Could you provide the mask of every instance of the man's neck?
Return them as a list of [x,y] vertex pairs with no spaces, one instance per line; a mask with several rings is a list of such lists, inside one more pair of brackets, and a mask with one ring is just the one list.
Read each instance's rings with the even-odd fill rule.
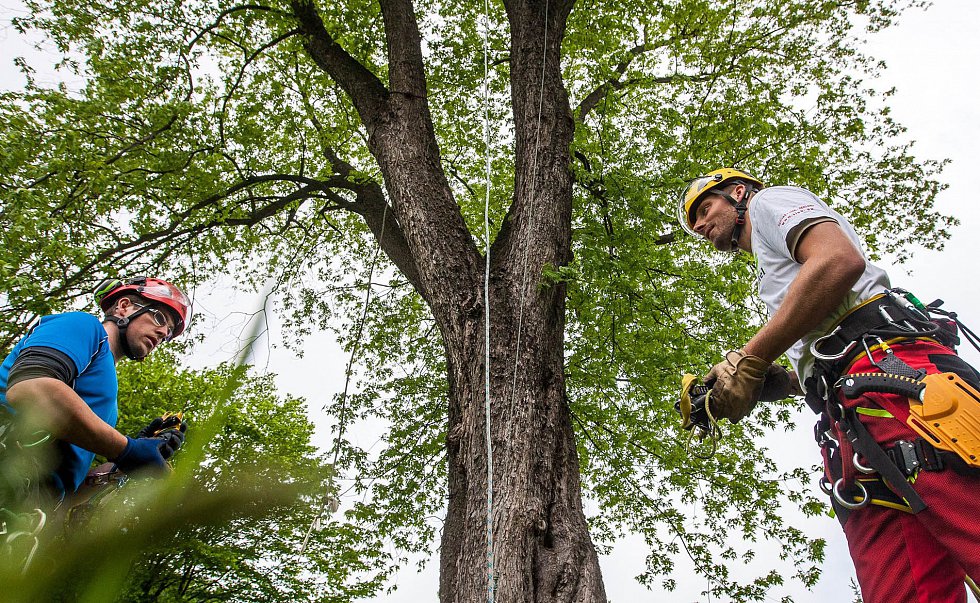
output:
[[121,339],[122,335],[117,325],[110,321],[103,321],[102,324],[107,334],[110,350],[112,354],[114,363],[117,363],[123,356]]

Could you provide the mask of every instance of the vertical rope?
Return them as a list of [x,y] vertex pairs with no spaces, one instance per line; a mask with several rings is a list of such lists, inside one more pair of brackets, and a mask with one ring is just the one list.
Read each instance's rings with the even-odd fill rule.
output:
[[[334,442],[332,467],[336,468],[339,457],[341,440],[346,429],[348,392],[352,374],[352,368],[359,346],[368,314],[373,284],[373,276],[382,248],[382,243],[385,232],[388,206],[384,206],[381,228],[377,247],[369,267],[364,303],[357,331],[346,368],[344,389],[342,393],[338,432]],[[335,512],[339,502],[325,494],[318,513],[312,522],[298,550],[299,555],[304,553],[313,530],[319,526],[320,521],[327,511]]]
[[333,463],[335,467],[339,458],[339,448],[341,439],[346,428],[348,392],[352,374],[352,368],[360,343],[368,314],[373,286],[373,276],[379,256],[382,250],[382,242],[385,232],[387,213],[387,203],[383,209],[382,223],[377,247],[369,267],[364,303],[357,331],[345,373],[345,385],[342,393],[339,430],[334,445]]
[[[489,221],[491,174],[489,71],[489,41],[490,23],[489,0],[484,0],[484,77],[483,82],[485,170],[485,197],[484,220],[485,243],[484,298],[484,328],[485,350],[484,366],[485,388],[485,430],[487,461],[487,509],[486,525],[487,547],[487,598],[489,603],[494,603],[495,593],[493,537],[493,452],[491,430],[490,365],[490,308],[489,304],[490,252],[490,228]],[[533,191],[538,167],[537,150],[539,146],[547,47],[549,4],[545,1],[545,13],[544,40],[542,48],[542,64],[536,129],[530,181],[528,185]],[[516,396],[516,384],[522,337],[522,327],[526,293],[528,286],[528,251],[526,245],[522,254],[522,275],[516,349],[511,394],[511,403]],[[528,237],[533,234],[533,210],[527,228]]]
[[491,430],[490,363],[490,282],[490,242],[491,236],[489,220],[491,179],[490,117],[489,66],[489,40],[490,24],[489,0],[484,0],[484,51],[483,55],[484,71],[483,86],[484,124],[485,179],[484,236],[485,240],[484,297],[484,343],[485,350],[484,367],[485,389],[485,433],[487,468],[486,534],[487,580],[487,603],[494,603],[495,595],[493,536],[493,452]]

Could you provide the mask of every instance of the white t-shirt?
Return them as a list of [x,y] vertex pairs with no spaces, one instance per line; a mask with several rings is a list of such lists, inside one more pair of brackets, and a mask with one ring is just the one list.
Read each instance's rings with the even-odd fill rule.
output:
[[851,308],[890,287],[888,275],[881,269],[867,261],[859,238],[843,216],[831,209],[811,192],[801,188],[789,186],[778,186],[763,189],[749,202],[748,213],[752,228],[751,239],[752,253],[757,258],[759,295],[768,307],[770,317],[780,307],[791,283],[797,278],[802,265],[793,258],[801,235],[812,225],[826,221],[836,222],[866,260],[865,269],[842,303],[814,329],[793,345],[786,353],[802,382],[810,374],[814,360],[809,350],[811,342],[825,334],[832,325]]

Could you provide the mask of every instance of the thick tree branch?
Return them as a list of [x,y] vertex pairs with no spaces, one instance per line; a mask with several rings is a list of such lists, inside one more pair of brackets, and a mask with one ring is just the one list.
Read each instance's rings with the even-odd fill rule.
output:
[[403,232],[392,209],[385,198],[380,185],[372,181],[362,185],[355,185],[350,188],[356,195],[356,202],[350,203],[332,191],[324,192],[337,206],[362,216],[384,252],[418,292],[421,288],[421,282],[416,264],[411,254]]
[[380,4],[385,25],[389,64],[389,82],[392,93],[406,94],[417,97],[424,97],[426,93],[423,56],[421,50],[421,39],[417,20],[411,0],[381,0]]
[[[165,241],[199,235],[211,229],[224,226],[253,226],[282,211],[294,202],[325,195],[332,188],[343,188],[357,193],[358,186],[339,176],[335,176],[322,181],[305,177],[287,174],[268,174],[244,179],[220,193],[211,196],[176,214],[167,226],[147,233],[128,241],[119,241],[115,246],[102,250],[72,275],[67,275],[61,285],[48,292],[47,297],[60,297],[98,266],[107,264],[114,258],[133,253],[145,251]],[[263,202],[261,206],[254,209],[244,216],[231,217],[221,216],[197,224],[180,227],[188,218],[239,192],[245,192],[257,185],[272,182],[291,182],[300,186],[288,195],[272,197],[267,196],[253,197],[252,201]],[[385,236],[396,238],[399,228],[394,221],[390,224],[391,232]],[[368,201],[369,210],[361,210],[366,212],[377,211],[376,201]],[[353,212],[355,207],[342,207]]]
[[337,195],[332,197],[337,204],[363,217],[385,253],[402,272],[417,291],[421,291],[421,281],[419,277],[418,268],[408,246],[404,233],[394,212],[383,193],[381,186],[376,181],[356,182],[350,178],[353,167],[339,156],[332,148],[326,147],[323,152],[331,164],[335,173],[347,183],[346,187],[336,186],[354,192],[356,196],[356,203],[348,203]]
[[350,97],[370,135],[374,129],[388,97],[388,92],[377,76],[355,59],[343,48],[339,45],[327,31],[319,14],[314,5],[313,0],[292,0],[293,11],[300,24],[300,29],[305,37],[305,48],[316,64],[341,86]]

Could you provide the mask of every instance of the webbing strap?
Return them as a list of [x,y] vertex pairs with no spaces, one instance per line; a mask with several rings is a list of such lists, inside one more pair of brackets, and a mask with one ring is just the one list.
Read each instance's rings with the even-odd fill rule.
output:
[[856,452],[860,454],[894,492],[906,500],[913,513],[917,513],[929,507],[914,490],[909,483],[904,475],[873,438],[855,414],[848,410],[839,422],[846,437]]

